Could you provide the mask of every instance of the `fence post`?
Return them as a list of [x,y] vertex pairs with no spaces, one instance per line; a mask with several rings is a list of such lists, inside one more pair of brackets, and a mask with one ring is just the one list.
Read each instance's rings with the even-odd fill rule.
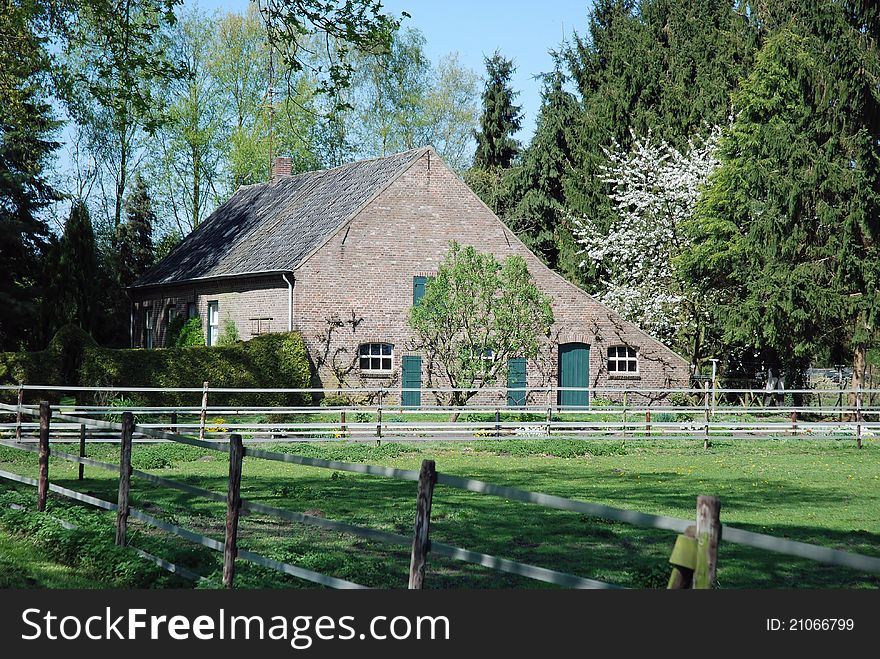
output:
[[49,441],[51,410],[49,402],[43,399],[40,403],[39,459],[38,502],[38,511],[45,511],[49,485],[49,458],[50,454]]
[[434,460],[423,460],[419,476],[418,487],[417,509],[412,547],[408,589],[422,589],[425,575],[427,560],[427,555],[430,549],[429,529],[434,486],[437,479],[435,464]]
[[856,398],[856,426],[857,448],[861,449],[862,447],[862,388],[861,384],[857,385]]
[[797,434],[797,427],[798,415],[797,410],[793,410],[791,413],[792,430],[792,434],[795,435]]
[[547,397],[547,414],[546,418],[547,422],[547,437],[551,436],[552,412],[552,388],[548,388]]
[[697,497],[696,535],[697,541],[697,553],[696,566],[693,578],[693,588],[698,589],[709,589],[714,587],[716,574],[717,560],[717,547],[721,537],[720,510],[720,500],[716,497],[702,495]]
[[[85,424],[80,424],[80,434],[79,457],[85,457],[86,453],[85,450],[86,432],[86,428]],[[78,480],[84,480],[84,465],[81,461],[78,466]]]
[[23,383],[19,381],[19,386],[17,398],[16,428],[16,442],[21,442],[23,414],[22,410],[23,402]]
[[120,454],[118,504],[116,526],[116,537],[115,542],[117,546],[125,546],[127,542],[127,521],[129,514],[129,503],[130,479],[132,470],[131,459],[133,424],[133,416],[131,412],[123,412],[122,417],[122,424]]
[[377,446],[381,445],[382,431],[382,411],[383,395],[383,391],[381,388],[378,392],[377,419],[376,435],[377,437]]
[[500,410],[496,407],[495,414],[495,436],[498,437],[500,436]]
[[237,541],[238,523],[241,504],[240,488],[242,472],[243,450],[241,435],[233,433],[230,437],[229,452],[229,475],[227,499],[227,508],[224,553],[223,578],[223,583],[226,588],[231,588],[233,584],[235,571],[235,560],[237,556]]
[[173,434],[177,434],[177,430],[178,416],[176,411],[172,411],[170,417],[170,426],[169,431]]
[[340,430],[343,435],[346,433],[346,410],[341,410],[340,415]]
[[199,439],[204,441],[205,435],[206,415],[207,407],[209,382],[205,381],[203,384],[203,392],[200,415]]
[[651,412],[649,408],[647,411],[646,409],[646,416],[645,420],[646,424],[646,435],[649,436],[651,435]]
[[623,396],[623,405],[622,420],[623,418],[622,432],[624,447],[626,442],[627,422],[628,391],[624,387]]
[[710,412],[709,399],[709,384],[707,380],[704,384],[704,400],[705,414],[704,437],[704,450],[708,450],[710,446],[709,435]]

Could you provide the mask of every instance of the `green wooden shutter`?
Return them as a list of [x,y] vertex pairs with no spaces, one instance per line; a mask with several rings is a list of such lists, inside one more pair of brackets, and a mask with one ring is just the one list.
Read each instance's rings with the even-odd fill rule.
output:
[[507,405],[511,407],[520,407],[525,405],[526,399],[526,358],[512,358],[508,360],[508,382]]
[[[585,388],[589,386],[589,346],[581,343],[568,343],[559,345],[558,386],[563,387],[572,387]],[[559,406],[576,407],[587,407],[589,403],[589,396],[587,391],[558,391],[558,402]]]
[[421,369],[422,361],[420,356],[402,356],[402,385],[403,389],[413,389],[410,391],[402,391],[401,404],[405,407],[419,407],[421,398],[419,390],[421,386]]
[[422,297],[424,296],[427,277],[423,276],[413,276],[413,306],[417,305]]

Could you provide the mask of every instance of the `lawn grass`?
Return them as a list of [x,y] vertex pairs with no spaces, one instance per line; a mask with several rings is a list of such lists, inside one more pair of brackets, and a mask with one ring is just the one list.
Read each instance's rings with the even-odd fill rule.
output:
[[[622,508],[693,519],[697,494],[719,495],[722,521],[731,526],[880,557],[880,446],[871,438],[860,452],[851,441],[790,440],[716,440],[707,452],[700,441],[568,441],[554,440],[478,441],[416,445],[331,443],[278,446],[273,449],[327,458],[418,470],[423,458],[435,459],[438,471]],[[433,501],[431,536],[437,541],[630,587],[665,587],[673,534],[438,486]],[[412,533],[416,495],[416,483],[245,458],[242,497],[280,507],[407,535]],[[406,587],[410,551],[251,513],[242,517],[239,546],[273,558],[374,587]],[[837,587],[880,587],[879,577],[721,542],[718,581],[721,588]],[[180,445],[134,445],[134,467],[219,492],[225,492],[228,469],[224,454]],[[133,480],[132,505],[158,517],[223,540],[225,505]],[[210,577],[205,586],[219,583],[220,555],[132,521],[134,544]],[[426,588],[540,587],[544,584],[431,555]],[[53,482],[115,502],[116,474],[86,466],[86,481],[76,481],[76,465],[53,459],[50,472]],[[307,583],[241,562],[236,583],[242,586],[312,587]],[[0,447],[0,469],[35,476],[36,455]],[[112,462],[118,458],[118,447],[97,443],[88,447],[89,457]],[[93,512],[102,521],[112,538],[112,514]]]
[[112,585],[92,575],[82,575],[75,567],[64,564],[42,551],[29,539],[0,532],[0,588],[61,588],[92,589],[107,588]]

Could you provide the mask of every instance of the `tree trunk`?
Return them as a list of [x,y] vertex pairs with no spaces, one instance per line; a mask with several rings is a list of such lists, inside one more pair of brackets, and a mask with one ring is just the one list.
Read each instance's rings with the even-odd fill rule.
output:
[[[860,388],[864,390],[865,382],[865,375],[867,367],[867,343],[859,343],[854,347],[853,364],[852,391],[850,392],[848,404],[853,410],[856,406],[856,396]],[[856,420],[856,416],[854,412],[848,415],[850,420]]]
[[192,145],[193,171],[193,188],[192,192],[193,196],[192,207],[192,224],[193,230],[197,228],[199,224],[200,196],[200,154],[197,146]]

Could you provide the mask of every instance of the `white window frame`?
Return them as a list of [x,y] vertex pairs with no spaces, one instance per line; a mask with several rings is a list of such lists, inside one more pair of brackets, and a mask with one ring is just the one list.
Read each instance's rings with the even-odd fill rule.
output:
[[[608,347],[606,363],[609,375],[635,375],[639,374],[639,350],[630,346],[624,345],[617,345]],[[629,370],[629,364],[635,364],[635,370]],[[613,361],[615,368],[610,367]],[[623,370],[619,367],[623,365]]]
[[[217,346],[221,331],[220,326],[219,300],[213,300],[208,303],[207,312],[208,318],[207,318],[209,346]],[[216,309],[216,324],[212,323],[211,312]]]
[[[392,372],[394,367],[394,345],[387,342],[369,342],[358,345],[358,366],[360,371],[365,374],[388,374]],[[372,364],[374,360],[379,360],[379,368],[373,368]],[[384,354],[383,349],[384,346],[388,346],[390,350],[389,354]],[[364,360],[366,360],[368,367],[364,367]],[[387,362],[387,367],[383,367],[383,362]],[[367,352],[363,352],[366,348]]]

